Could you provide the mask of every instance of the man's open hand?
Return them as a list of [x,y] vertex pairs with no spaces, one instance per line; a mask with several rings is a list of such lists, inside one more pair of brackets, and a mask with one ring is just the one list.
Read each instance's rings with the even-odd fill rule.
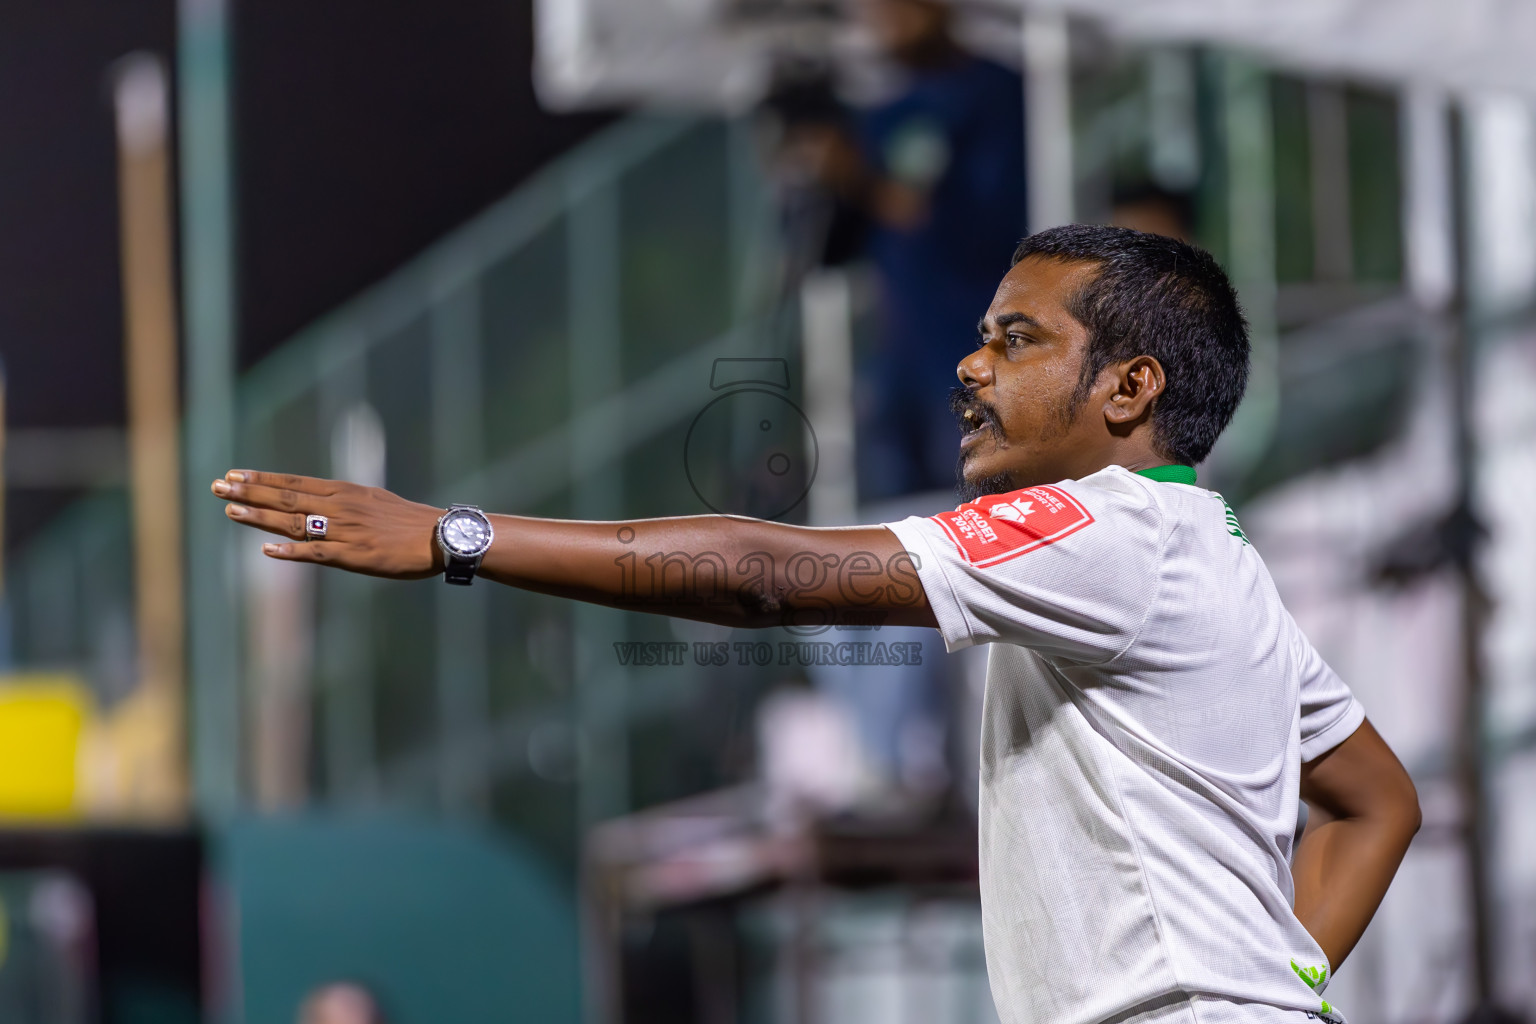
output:
[[[444,510],[406,500],[388,491],[341,481],[234,469],[212,484],[213,493],[229,502],[225,512],[234,521],[285,537],[288,541],[263,544],[264,553],[277,559],[322,564],[374,576],[396,579],[422,579],[443,571],[443,559],[435,537],[436,522]],[[329,521],[325,540],[304,541],[306,515],[324,515]]]

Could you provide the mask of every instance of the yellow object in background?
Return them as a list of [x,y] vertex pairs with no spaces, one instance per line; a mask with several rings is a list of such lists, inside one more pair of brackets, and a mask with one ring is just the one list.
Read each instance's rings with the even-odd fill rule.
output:
[[29,674],[0,676],[0,819],[67,820],[78,816],[77,762],[82,734],[91,716],[91,701],[87,690],[70,676]]

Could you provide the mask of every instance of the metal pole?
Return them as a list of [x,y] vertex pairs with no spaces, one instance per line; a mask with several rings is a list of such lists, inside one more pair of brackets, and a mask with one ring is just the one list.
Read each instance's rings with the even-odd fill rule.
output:
[[1279,360],[1276,312],[1273,135],[1268,74],[1259,66],[1240,57],[1225,54],[1219,60],[1227,170],[1228,244],[1227,269],[1240,296],[1250,326],[1251,366],[1247,393],[1212,460],[1233,480],[1241,480],[1260,462],[1272,443],[1279,415]]
[[1026,177],[1028,193],[1027,230],[1032,233],[1050,227],[1072,223],[1075,217],[1075,188],[1073,163],[1069,25],[1064,14],[1034,11],[1026,8],[1023,17],[1022,38],[1026,119]]
[[1402,136],[1403,140],[1405,275],[1411,293],[1422,308],[1435,313],[1445,312],[1455,285],[1455,262],[1453,174],[1447,94],[1437,88],[1418,84],[1407,91],[1402,99]]
[[[327,799],[365,804],[379,798],[382,784],[376,741],[375,653],[370,630],[374,589],[372,581],[347,574],[332,574],[323,580],[325,600],[317,602],[316,652],[323,709],[321,715]],[[387,438],[382,420],[367,400],[367,343],[354,326],[330,341],[333,350],[352,354],[329,369],[321,383],[322,422],[332,422],[330,475],[369,486],[387,487]]]
[[[567,182],[567,316],[570,358],[568,387],[574,409],[611,400],[623,387],[620,247],[621,213],[617,185],[600,169],[583,162]],[[579,848],[584,848],[594,825],[628,811],[630,790],[626,675],[610,661],[612,641],[625,639],[626,623],[623,612],[576,602],[571,609],[576,724],[578,743],[577,820]],[[608,1024],[623,1019],[622,953],[613,946],[617,932],[609,928],[603,895],[592,887],[601,879],[584,870],[580,898],[584,976],[583,1019],[590,1024]],[[622,463],[601,464],[602,441],[583,417],[572,419],[571,484],[572,514],[585,519],[618,519],[624,508],[624,480]]]
[[803,390],[807,414],[815,433],[806,443],[819,452],[819,468],[809,493],[809,510],[812,526],[845,526],[857,522],[857,493],[853,389],[852,286],[846,269],[831,268],[811,272],[801,284]]
[[[491,747],[484,737],[491,720],[487,652],[489,622],[488,587],[436,587],[437,634],[435,683],[438,708],[439,797],[444,810],[452,814],[484,814],[491,785],[488,754]],[[482,339],[481,302],[478,279],[440,271],[444,279],[436,284],[430,321],[432,336],[432,422],[436,483],[439,501],[480,502],[481,495],[451,494],[447,491],[484,465],[481,441],[483,431],[480,379]]]
[[148,54],[133,54],[117,66],[115,97],[119,160],[119,203],[133,532],[135,597],[139,672],[137,700],[144,702],[159,729],[134,802],[144,811],[178,816],[186,810],[184,727],[184,615],[179,472],[177,351],[169,189],[168,86],[162,61]]
[[186,333],[186,467],[189,628],[189,674],[192,704],[193,784],[199,810],[216,814],[233,810],[240,799],[240,685],[242,660],[239,643],[237,569],[232,530],[206,492],[210,482],[232,467],[234,452],[235,294],[232,160],[229,119],[230,72],[227,0],[178,0],[179,30],[180,166],[184,329]]
[[1494,995],[1493,974],[1494,916],[1489,877],[1490,822],[1484,728],[1485,683],[1482,644],[1490,602],[1476,563],[1480,531],[1476,502],[1477,440],[1472,410],[1475,377],[1475,332],[1468,277],[1472,227],[1468,191],[1471,172],[1465,109],[1453,104],[1450,113],[1450,131],[1453,243],[1453,264],[1447,353],[1452,405],[1453,445],[1457,490],[1451,537],[1460,592],[1462,694],[1456,764],[1456,779],[1462,806],[1467,895],[1472,925],[1473,978],[1477,1009],[1491,1007]]

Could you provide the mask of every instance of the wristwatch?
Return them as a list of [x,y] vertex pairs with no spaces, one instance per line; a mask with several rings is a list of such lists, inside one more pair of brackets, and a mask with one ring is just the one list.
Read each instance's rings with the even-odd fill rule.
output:
[[436,529],[437,542],[445,557],[445,583],[466,586],[471,584],[485,554],[493,542],[494,534],[490,521],[480,509],[470,505],[452,505],[438,521]]

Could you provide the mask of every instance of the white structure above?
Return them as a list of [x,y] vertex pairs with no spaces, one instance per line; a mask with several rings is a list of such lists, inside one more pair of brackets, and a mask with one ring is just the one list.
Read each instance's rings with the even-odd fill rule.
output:
[[[1530,58],[1530,42],[1536,38],[1536,2],[1524,0],[1285,0],[1030,0],[1029,10],[1091,19],[1115,36],[1144,40],[1206,42],[1249,50],[1281,65],[1309,71],[1385,80],[1432,83],[1452,91],[1536,93],[1536,62]],[[545,103],[555,109],[616,105],[675,105],[707,109],[738,109],[761,98],[775,54],[835,55],[839,60],[856,60],[867,51],[852,23],[852,0],[537,0],[536,80]],[[960,17],[960,34],[988,50],[1018,51],[1020,0],[950,0]]]

